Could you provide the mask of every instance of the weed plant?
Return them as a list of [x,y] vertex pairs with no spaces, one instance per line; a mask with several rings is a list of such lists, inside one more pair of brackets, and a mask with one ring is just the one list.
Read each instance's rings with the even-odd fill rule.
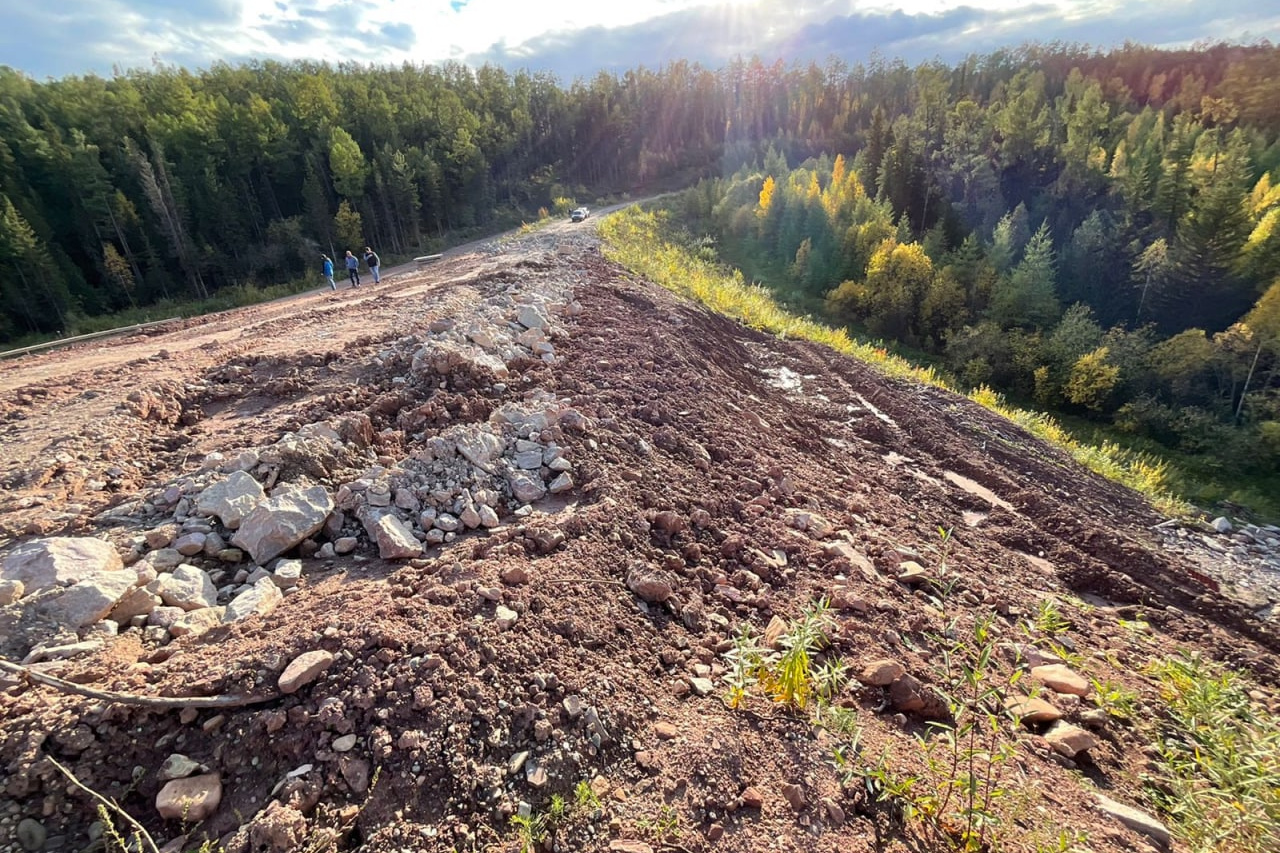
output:
[[728,686],[725,702],[730,709],[738,709],[746,702],[753,688],[758,687],[776,703],[797,711],[806,711],[814,700],[828,700],[838,693],[847,677],[847,668],[839,659],[830,658],[821,666],[816,666],[816,658],[827,643],[827,635],[833,624],[828,600],[823,599],[810,605],[779,639],[780,653],[764,648],[757,643],[750,626],[744,625],[734,639],[732,648],[725,653],[729,668],[725,679]]
[[[945,642],[938,673],[951,721],[930,723],[928,732],[917,736],[926,767],[922,774],[895,774],[890,768],[886,757],[862,771],[867,780],[867,789],[880,800],[897,803],[907,821],[916,821],[937,841],[950,850],[971,853],[995,849],[999,844],[1002,825],[1001,804],[1014,793],[1004,785],[1005,768],[1014,757],[1013,734],[1017,721],[1004,700],[1017,686],[1021,672],[1002,673],[996,662],[992,618],[978,619],[970,639]],[[847,753],[840,757],[848,765]]]
[[1052,598],[1045,598],[1038,604],[1033,626],[1043,635],[1050,638],[1055,637],[1069,629],[1070,623],[1063,615],[1056,600]]

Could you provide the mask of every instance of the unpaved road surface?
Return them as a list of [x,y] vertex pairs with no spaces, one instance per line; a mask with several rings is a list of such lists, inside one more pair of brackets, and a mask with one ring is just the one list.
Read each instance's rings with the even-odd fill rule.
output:
[[[1088,831],[1092,851],[1150,849],[1141,835],[1100,815],[1075,774],[1148,811],[1139,782],[1156,690],[1138,671],[1149,657],[1188,647],[1252,672],[1276,712],[1276,630],[1215,591],[1216,581],[1160,547],[1150,528],[1160,520],[1137,496],[1087,472],[1004,421],[952,394],[899,382],[808,343],[782,342],[706,313],[604,260],[590,223],[563,223],[451,257],[419,273],[191,320],[146,336],[98,342],[0,363],[0,540],[10,545],[61,535],[107,538],[132,566],[153,565],[178,533],[233,535],[194,510],[199,493],[237,461],[269,490],[319,483],[348,512],[283,555],[301,560],[302,576],[272,611],[178,636],[148,620],[83,630],[92,648],[37,664],[43,671],[95,689],[164,697],[235,695],[263,700],[224,710],[162,710],[76,697],[14,679],[0,683],[0,850],[44,833],[43,850],[86,850],[100,829],[92,803],[45,759],[51,755],[140,820],[157,840],[219,838],[227,850],[519,850],[522,809],[545,822],[547,851],[858,851],[915,849],[916,830],[831,766],[840,735],[754,692],[740,710],[725,705],[733,635],[787,623],[822,597],[833,603],[823,660],[843,659],[855,676],[874,660],[894,660],[923,685],[940,684],[940,636],[966,636],[988,614],[1005,649],[1038,639],[1028,624],[1046,599],[1059,602],[1076,668],[1137,691],[1139,721],[1093,720],[1094,745],[1071,761],[1052,753],[1043,726],[1018,731],[1007,783],[1020,793],[1005,849],[1031,849],[1068,828]],[[839,678],[832,699],[857,721],[864,756],[885,756],[898,774],[924,771],[917,743],[931,705]],[[156,808],[162,763],[179,753],[219,783],[221,801],[202,822],[162,819]],[[397,514],[423,543],[420,555],[384,560],[367,523],[372,508]],[[462,460],[462,435],[498,424],[521,461],[502,478],[499,459]],[[218,607],[258,565],[201,549],[183,558],[219,583]],[[0,609],[0,643],[11,658],[52,643],[18,613],[22,602]],[[292,693],[277,686],[286,665],[305,652],[328,652],[330,666]],[[521,501],[518,468],[568,486]],[[517,319],[530,304],[549,306],[546,341]],[[1092,702],[1054,696],[1066,718],[1084,724]],[[496,523],[460,522],[449,513],[474,500]],[[554,817],[552,795],[566,798],[567,814]],[[926,579],[899,580],[915,563]]]

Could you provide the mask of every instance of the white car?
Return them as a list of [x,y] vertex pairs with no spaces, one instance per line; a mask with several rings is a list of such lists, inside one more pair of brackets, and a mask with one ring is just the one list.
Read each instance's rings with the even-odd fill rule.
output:
[[589,209],[586,207],[580,207],[573,210],[570,217],[572,222],[580,222],[586,219],[589,215]]

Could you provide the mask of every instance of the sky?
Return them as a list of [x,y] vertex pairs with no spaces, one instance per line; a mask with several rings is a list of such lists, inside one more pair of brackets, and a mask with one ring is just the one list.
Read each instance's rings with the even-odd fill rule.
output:
[[565,83],[603,70],[620,71],[642,65],[653,68],[679,58],[718,68],[736,55],[805,62],[836,57],[852,63],[873,55],[915,63],[937,58],[950,63],[970,54],[1031,41],[1064,41],[1106,48],[1130,41],[1159,46],[1185,46],[1199,41],[1280,42],[1280,0],[899,0],[437,0],[5,0],[7,24],[0,33],[0,62],[38,79],[151,67],[157,63],[197,68],[256,59],[312,59],[384,64],[458,62],[551,71]]

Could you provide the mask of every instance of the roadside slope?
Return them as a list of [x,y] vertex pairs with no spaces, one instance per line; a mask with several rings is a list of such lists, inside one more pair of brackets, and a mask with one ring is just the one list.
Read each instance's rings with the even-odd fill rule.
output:
[[[91,787],[119,800],[163,842],[186,832],[220,838],[229,850],[297,850],[333,835],[339,850],[519,850],[522,808],[565,850],[908,850],[921,829],[869,797],[861,775],[836,768],[835,749],[858,729],[864,773],[880,760],[897,777],[931,773],[913,737],[927,733],[949,644],[987,626],[1001,679],[1034,654],[1072,667],[1134,693],[1133,718],[1112,718],[1069,692],[1045,694],[1093,743],[1069,758],[1051,745],[1052,723],[1008,729],[1006,848],[1033,850],[1069,829],[1088,832],[1090,850],[1143,850],[1144,836],[1098,813],[1086,782],[1143,808],[1144,745],[1158,706],[1155,686],[1137,673],[1144,661],[1187,647],[1254,673],[1275,712],[1277,634],[1242,607],[1221,600],[1192,567],[1161,550],[1144,503],[964,398],[892,379],[809,344],[781,341],[695,307],[603,260],[589,230],[560,224],[374,288],[231,314],[220,328],[127,343],[72,370],[18,386],[4,413],[5,529],[16,542],[66,534],[108,537],[146,585],[174,572],[167,553],[198,532],[202,546],[180,559],[209,577],[224,608],[254,574],[289,591],[271,611],[174,635],[146,614],[137,628],[84,628],[91,647],[39,666],[79,684],[146,696],[248,695],[265,701],[234,709],[163,711],[90,701],[15,682],[0,697],[7,802],[0,823],[15,841],[19,820],[38,821],[51,849],[81,849],[97,815],[43,756],[54,756]],[[735,634],[784,630],[820,599],[832,602],[821,660],[848,664],[831,697],[848,727],[823,726],[753,691],[738,710],[725,704]],[[274,555],[258,564],[204,546],[235,533],[197,509],[204,491],[237,467],[277,492],[307,483],[324,488],[338,510],[282,556],[300,559],[301,580],[287,581]],[[217,779],[221,801],[197,827],[156,814],[160,767],[177,752]],[[0,638],[10,656],[83,639],[21,606],[0,609]],[[391,560],[376,524],[390,515],[422,544],[413,555]],[[292,693],[277,684],[293,659],[323,652],[331,663]],[[1049,637],[1033,626],[1051,600],[1064,621]],[[882,685],[874,670],[887,661],[903,670]],[[570,804],[557,820],[552,794]]]

